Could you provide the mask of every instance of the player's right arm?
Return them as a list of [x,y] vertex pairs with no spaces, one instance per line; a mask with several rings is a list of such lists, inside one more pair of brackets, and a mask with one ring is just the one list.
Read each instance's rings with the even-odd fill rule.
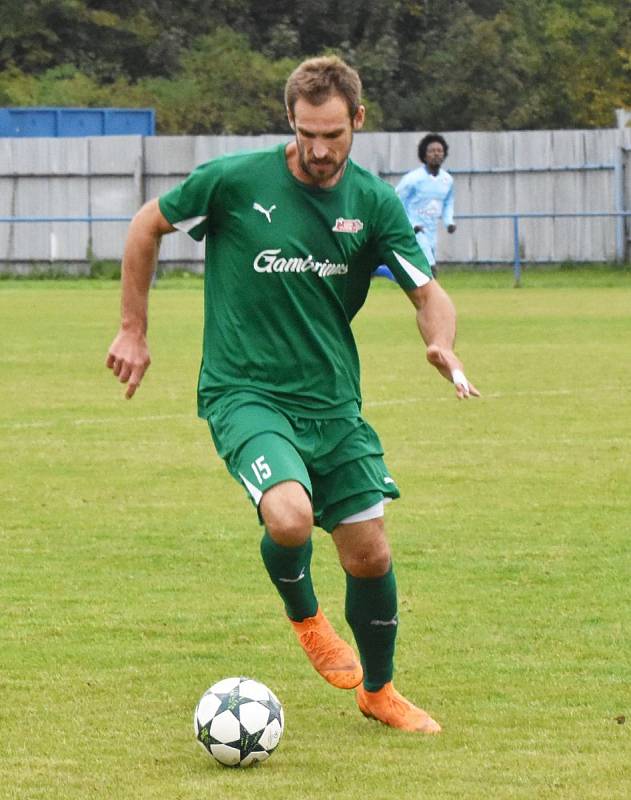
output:
[[108,351],[106,365],[120,382],[127,384],[126,396],[129,400],[134,394],[150,364],[150,356],[147,342],[148,310],[148,296],[152,278],[156,267],[159,248],[162,236],[175,230],[161,212],[157,198],[146,203],[132,219],[125,244],[122,267],[121,325],[118,332]]
[[418,208],[416,208],[414,203],[418,190],[418,185],[419,179],[418,174],[418,170],[413,170],[404,176],[394,190],[402,203],[409,220],[413,224],[414,232],[425,232],[425,226],[418,220]]
[[410,173],[406,173],[402,178],[394,190],[401,201],[409,217],[408,203],[414,191],[414,183]]

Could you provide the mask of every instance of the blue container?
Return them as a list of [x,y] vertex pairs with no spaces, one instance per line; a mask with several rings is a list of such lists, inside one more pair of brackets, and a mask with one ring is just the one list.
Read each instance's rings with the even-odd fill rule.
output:
[[69,137],[130,135],[155,136],[155,109],[83,108],[14,107],[16,108],[0,108],[0,137]]

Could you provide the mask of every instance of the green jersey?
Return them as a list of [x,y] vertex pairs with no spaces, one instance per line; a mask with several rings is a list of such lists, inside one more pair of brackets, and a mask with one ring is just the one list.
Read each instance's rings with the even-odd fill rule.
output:
[[410,290],[432,279],[428,263],[417,243],[403,207],[391,186],[349,160],[340,181],[332,188],[315,187],[298,181],[287,167],[284,144],[256,152],[223,156],[200,166],[181,183],[158,199],[164,218],[199,241],[205,238],[205,315],[203,353],[198,386],[198,411],[206,419],[215,401],[245,391],[270,399],[297,416],[332,418],[357,416],[361,403],[358,355],[350,323],[366,298],[373,270],[386,263],[403,289]]

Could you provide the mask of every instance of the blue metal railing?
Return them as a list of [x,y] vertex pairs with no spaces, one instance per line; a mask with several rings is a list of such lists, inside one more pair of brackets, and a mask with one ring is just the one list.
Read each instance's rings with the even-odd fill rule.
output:
[[521,212],[474,214],[459,214],[454,216],[455,220],[474,219],[512,219],[513,237],[513,272],[516,285],[520,282],[522,266],[519,237],[519,219],[538,218],[554,219],[560,218],[614,217],[621,220],[631,215],[631,211],[592,211],[588,212]]
[[[622,211],[557,212],[519,212],[468,214],[461,214],[455,215],[455,220],[498,219],[505,219],[512,220],[513,238],[513,271],[516,285],[521,280],[522,262],[519,238],[520,231],[519,224],[521,219],[540,218],[538,219],[614,217],[622,224],[625,217],[631,216],[631,211]],[[87,216],[0,216],[0,223],[76,223],[127,222],[131,221],[132,216]]]
[[[533,175],[551,173],[569,173],[580,174],[586,172],[603,171],[612,173],[613,206],[615,210],[611,212],[534,212],[474,215],[460,215],[459,219],[513,219],[513,262],[516,284],[521,277],[521,259],[519,249],[519,222],[521,218],[536,217],[552,218],[561,217],[597,217],[610,216],[615,218],[615,245],[616,261],[623,261],[625,257],[626,242],[625,231],[625,218],[631,214],[626,208],[625,201],[624,174],[625,167],[624,148],[617,147],[613,162],[600,162],[580,163],[550,166],[536,166],[478,167],[450,168],[449,172],[453,175],[461,176],[500,175],[510,175],[514,177],[521,175]],[[381,178],[399,178],[407,173],[403,171],[379,172]]]

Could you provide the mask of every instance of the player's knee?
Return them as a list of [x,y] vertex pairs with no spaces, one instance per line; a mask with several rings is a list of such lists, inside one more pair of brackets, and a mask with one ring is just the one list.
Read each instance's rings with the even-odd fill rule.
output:
[[391,553],[387,541],[383,540],[377,544],[375,544],[370,547],[360,548],[344,555],[343,568],[351,575],[358,578],[373,578],[380,577],[386,574],[390,568],[391,564]]
[[301,486],[302,491],[294,492],[282,491],[265,493],[261,502],[261,514],[267,530],[274,541],[284,546],[298,546],[304,544],[311,535],[313,524],[313,512],[309,497]]
[[284,546],[290,547],[303,545],[311,536],[313,521],[311,512],[304,509],[287,508],[281,516],[272,515],[265,519],[266,528],[274,541]]

